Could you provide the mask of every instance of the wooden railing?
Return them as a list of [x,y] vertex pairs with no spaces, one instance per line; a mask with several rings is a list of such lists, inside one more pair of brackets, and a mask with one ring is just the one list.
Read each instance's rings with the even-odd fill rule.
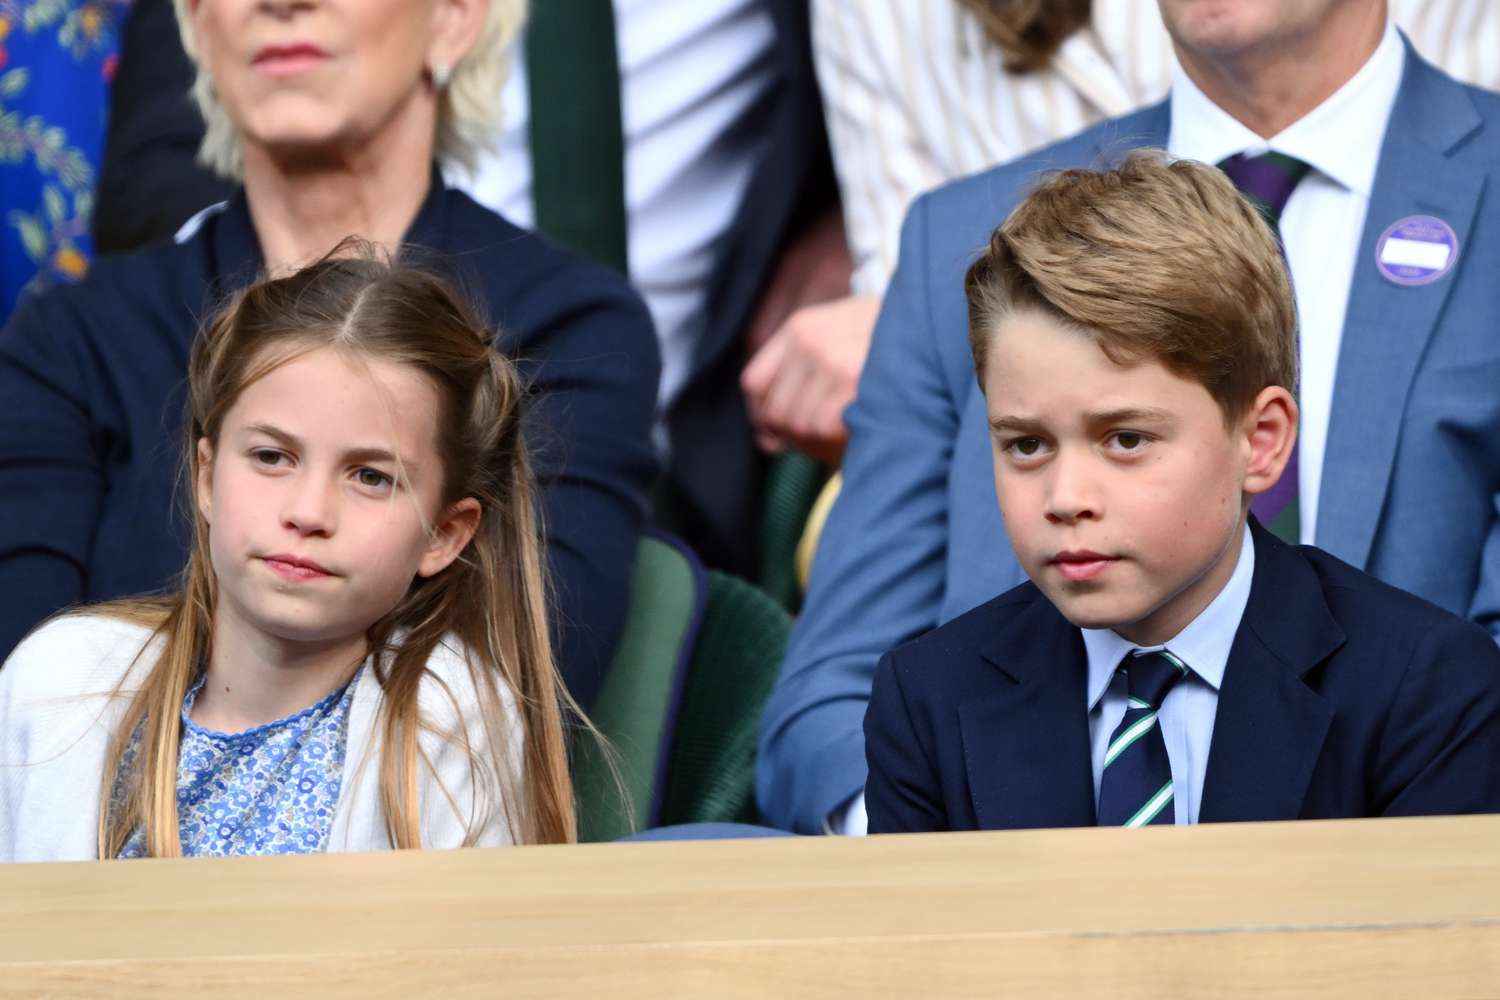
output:
[[1041,996],[1054,997],[1500,997],[1500,817],[1462,818],[888,837],[668,843],[306,857],[0,866],[0,995],[424,997],[828,997]]

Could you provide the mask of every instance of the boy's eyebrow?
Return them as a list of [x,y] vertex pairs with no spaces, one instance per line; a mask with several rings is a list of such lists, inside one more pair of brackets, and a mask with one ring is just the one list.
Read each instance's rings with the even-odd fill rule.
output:
[[990,426],[993,432],[1011,431],[1016,432],[1032,432],[1039,431],[1042,426],[1039,421],[1008,415],[1003,415],[990,419]]
[[1165,409],[1151,407],[1131,406],[1102,411],[1094,411],[1086,414],[1085,420],[1091,424],[1105,424],[1128,423],[1143,421],[1170,422],[1174,420],[1174,413]]
[[[1174,413],[1165,409],[1142,406],[1128,406],[1107,410],[1086,412],[1083,419],[1089,426],[1141,422],[1171,423],[1175,418]],[[989,421],[992,432],[1037,433],[1045,428],[1041,421],[1011,415],[999,415]]]
[[[351,463],[388,462],[400,464],[409,471],[418,468],[418,462],[400,458],[389,449],[373,446],[365,446],[347,450],[343,454],[343,461]],[[274,439],[281,445],[296,450],[303,444],[299,438],[273,425],[264,423],[249,424],[244,430],[248,433],[261,433]]]

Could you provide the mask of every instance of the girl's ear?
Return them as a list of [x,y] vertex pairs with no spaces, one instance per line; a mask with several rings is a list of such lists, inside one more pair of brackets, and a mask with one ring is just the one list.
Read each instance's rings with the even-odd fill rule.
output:
[[197,472],[195,488],[198,509],[205,521],[211,524],[212,504],[212,475],[213,449],[208,439],[204,437],[197,440]]
[[417,575],[424,578],[432,577],[446,568],[454,561],[473,537],[479,526],[482,512],[479,502],[470,496],[452,504],[435,524],[417,570]]

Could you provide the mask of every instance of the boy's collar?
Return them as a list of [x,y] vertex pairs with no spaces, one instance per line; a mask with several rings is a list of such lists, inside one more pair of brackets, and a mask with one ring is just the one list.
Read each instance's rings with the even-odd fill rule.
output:
[[1110,629],[1080,629],[1087,656],[1088,670],[1088,708],[1091,712],[1103,697],[1121,661],[1131,650],[1168,648],[1192,669],[1193,673],[1216,690],[1220,688],[1233,643],[1250,597],[1255,565],[1255,547],[1248,522],[1243,530],[1238,559],[1231,577],[1209,605],[1173,638],[1160,646],[1141,647]]

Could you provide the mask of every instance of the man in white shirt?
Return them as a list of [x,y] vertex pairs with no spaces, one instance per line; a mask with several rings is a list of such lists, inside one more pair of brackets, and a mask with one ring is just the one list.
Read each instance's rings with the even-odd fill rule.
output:
[[962,276],[971,258],[1042,170],[1111,160],[1131,147],[1156,146],[1213,163],[1296,166],[1296,180],[1279,218],[1301,318],[1303,442],[1292,489],[1293,540],[1310,541],[1374,575],[1500,633],[1500,290],[1490,277],[1500,269],[1500,205],[1480,197],[1500,163],[1500,97],[1456,82],[1423,61],[1389,24],[1385,0],[1160,0],[1182,69],[1168,101],[917,200],[905,223],[900,265],[888,291],[849,422],[844,489],[823,536],[809,594],[762,724],[757,791],[762,812],[775,824],[808,831],[862,831],[865,763],[861,725],[878,656],[1021,582],[1022,572],[1008,551],[994,499],[988,429],[968,354]]

